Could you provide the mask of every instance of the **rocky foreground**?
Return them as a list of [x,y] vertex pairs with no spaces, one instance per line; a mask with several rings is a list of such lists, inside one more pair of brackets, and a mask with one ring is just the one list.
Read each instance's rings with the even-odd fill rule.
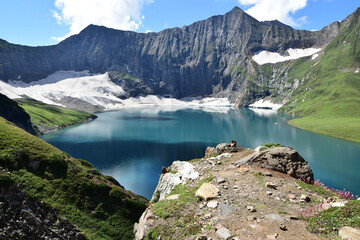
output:
[[[320,202],[326,202],[319,211],[333,207],[345,205],[340,198],[326,199],[318,194],[309,192],[299,186],[299,177],[313,182],[313,173],[308,163],[292,148],[274,146],[257,148],[256,150],[238,147],[232,147],[228,144],[220,144],[215,148],[208,148],[205,158],[185,162],[175,161],[168,169],[164,169],[150,204],[134,228],[136,239],[195,239],[199,240],[214,239],[318,239],[317,235],[310,233],[306,228],[306,222],[299,219],[299,214],[305,209],[310,209]],[[339,231],[343,235],[348,229],[353,236],[348,238],[344,235],[343,239],[360,239],[359,233],[355,228],[343,229]]]

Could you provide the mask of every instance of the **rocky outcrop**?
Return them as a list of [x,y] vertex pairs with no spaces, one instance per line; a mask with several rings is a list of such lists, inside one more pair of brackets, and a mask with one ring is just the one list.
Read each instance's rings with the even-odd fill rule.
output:
[[289,175],[295,178],[302,178],[307,179],[311,182],[315,179],[311,168],[307,161],[301,157],[299,153],[293,149],[288,147],[276,147],[271,149],[263,151],[257,152],[244,158],[239,160],[235,164],[240,166],[245,164],[252,165],[284,173]]
[[[73,225],[63,217],[61,217],[57,211],[39,201],[33,200],[21,189],[14,183],[9,186],[0,186],[0,239],[57,239],[69,239],[84,240],[86,239],[84,235],[77,227]],[[2,181],[4,175],[0,173],[2,178]]]
[[174,187],[180,184],[184,184],[186,182],[190,179],[196,179],[199,177],[199,173],[195,170],[193,165],[187,162],[175,161],[174,161],[170,168],[172,172],[168,173],[162,174],[159,180],[159,182],[155,190],[151,200],[153,202],[157,202],[163,200],[170,192]]
[[25,110],[21,107],[16,102],[12,100],[0,93],[0,116],[11,122],[15,124],[19,127],[34,135],[36,134],[36,132],[31,123],[29,114],[25,112]]
[[[157,201],[153,201],[149,208],[145,211],[134,228],[135,239],[247,239],[318,239],[315,235],[308,232],[305,224],[297,216],[303,206],[312,208],[314,198],[320,201],[321,197],[310,193],[298,186],[293,177],[289,175],[289,169],[293,169],[296,174],[291,175],[298,177],[304,172],[304,178],[312,171],[301,171],[307,168],[308,164],[296,151],[287,147],[276,147],[259,151],[241,147],[231,153],[223,152],[217,156],[208,156],[200,160],[188,162],[177,162],[165,171],[161,177],[154,195],[158,194]],[[180,183],[180,179],[186,179],[182,173],[182,167],[198,174],[197,178],[188,178]],[[170,196],[173,187],[173,182],[184,185]],[[219,144],[215,149],[226,149],[229,144]],[[284,167],[275,168],[275,160]]]

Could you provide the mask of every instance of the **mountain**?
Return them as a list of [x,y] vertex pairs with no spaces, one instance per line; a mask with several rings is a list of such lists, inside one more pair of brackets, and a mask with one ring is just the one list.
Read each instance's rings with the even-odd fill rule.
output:
[[[93,96],[77,96],[49,92],[42,96],[41,101],[49,100],[53,103],[84,109],[109,109],[113,106],[122,106],[127,105],[122,100],[131,97],[153,95],[178,98],[199,96],[225,98],[237,106],[247,106],[260,99],[268,99],[280,104],[286,104],[281,110],[299,116],[313,116],[311,121],[328,116],[336,116],[318,124],[300,124],[300,120],[295,120],[291,123],[305,129],[360,142],[360,135],[355,133],[360,124],[357,116],[352,109],[359,101],[358,73],[360,69],[357,35],[358,31],[360,8],[340,22],[335,22],[318,31],[296,30],[278,21],[259,22],[237,7],[224,15],[214,16],[181,28],[167,29],[157,33],[140,33],[116,30],[91,24],[77,35],[72,36],[56,45],[43,47],[30,47],[13,44],[0,40],[0,79],[8,82],[11,87],[0,81],[0,91],[6,91],[15,97],[21,95],[20,89],[15,95],[13,90],[23,83],[30,83],[36,80],[44,79],[51,80],[51,76],[56,76],[70,72],[74,74],[82,73],[90,78],[93,73],[91,88],[87,89]],[[351,136],[343,134],[342,130],[334,131],[343,120],[338,120],[343,116],[350,116],[343,127]],[[71,86],[71,79],[65,79],[58,87]],[[335,94],[329,90],[336,88],[335,101],[327,98]],[[102,81],[106,87],[95,85],[96,81]],[[329,126],[328,130],[318,129],[319,125]],[[78,77],[75,82],[87,81]],[[80,85],[74,82],[73,87],[77,89]],[[43,87],[41,91],[50,91],[49,88]],[[40,85],[46,86],[43,81]]]
[[94,73],[101,73],[110,72],[110,76],[114,82],[122,86],[129,96],[154,94],[161,95],[169,94],[177,98],[202,95],[228,96],[233,102],[240,96],[246,92],[246,88],[251,80],[246,77],[256,71],[251,57],[257,52],[263,50],[284,53],[289,48],[322,48],[335,37],[341,24],[335,23],[317,32],[297,30],[276,21],[260,22],[236,7],[225,15],[216,16],[181,28],[167,29],[158,33],[147,33],[147,34],[116,30],[98,26],[90,25],[77,35],[72,36],[57,45],[44,47],[29,47],[11,44],[4,41],[0,41],[0,79],[7,80],[20,80],[26,82],[42,79],[59,70],[89,70]]

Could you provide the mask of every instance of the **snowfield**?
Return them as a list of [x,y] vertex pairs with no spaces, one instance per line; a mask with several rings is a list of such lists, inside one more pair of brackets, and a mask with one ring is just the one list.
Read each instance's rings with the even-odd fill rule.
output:
[[[310,56],[315,54],[321,50],[321,49],[317,48],[297,49],[293,49],[291,48],[287,50],[288,55],[286,56],[280,55],[280,54],[276,52],[262,51],[256,52],[252,58],[257,64],[261,65],[269,63],[275,63],[282,62],[290,60],[298,59],[304,57]],[[314,57],[313,61],[314,60],[318,55]]]
[[274,103],[269,100],[267,100],[261,99],[249,105],[249,108],[262,109],[270,109],[276,111],[283,106],[281,105],[283,104],[278,104]]
[[215,109],[221,107],[231,108],[232,106],[227,98],[203,98],[201,97],[177,99],[151,95],[144,97],[131,98],[123,100],[118,98],[126,94],[122,88],[111,81],[107,73],[103,74],[91,74],[87,71],[78,72],[72,71],[59,71],[50,75],[45,79],[29,83],[25,83],[20,81],[10,81],[7,83],[0,81],[0,92],[10,98],[31,98],[49,104],[62,106],[66,106],[68,102],[74,99],[78,99],[87,103],[105,110],[114,110],[129,107],[158,106],[175,106],[176,109],[189,107],[196,108],[205,108],[209,111],[219,111]]

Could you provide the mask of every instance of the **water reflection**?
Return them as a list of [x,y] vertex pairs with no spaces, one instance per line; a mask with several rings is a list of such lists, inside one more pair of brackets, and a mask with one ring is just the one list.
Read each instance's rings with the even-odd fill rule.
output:
[[94,121],[44,136],[45,140],[76,157],[88,160],[97,168],[105,174],[113,176],[125,187],[137,193],[149,198],[156,186],[162,166],[168,166],[175,160],[187,160],[203,156],[206,146],[214,146],[218,143],[233,140],[244,146],[254,148],[262,144],[273,142],[292,147],[298,151],[309,162],[315,173],[315,177],[321,179],[324,183],[340,189],[345,188],[359,195],[360,191],[360,176],[357,171],[360,167],[360,162],[357,158],[360,154],[360,144],[353,143],[320,135],[294,128],[286,124],[289,116],[278,114],[264,114],[246,109],[234,110],[228,109],[214,112],[191,109],[185,109],[137,108],[99,114],[99,118]]

